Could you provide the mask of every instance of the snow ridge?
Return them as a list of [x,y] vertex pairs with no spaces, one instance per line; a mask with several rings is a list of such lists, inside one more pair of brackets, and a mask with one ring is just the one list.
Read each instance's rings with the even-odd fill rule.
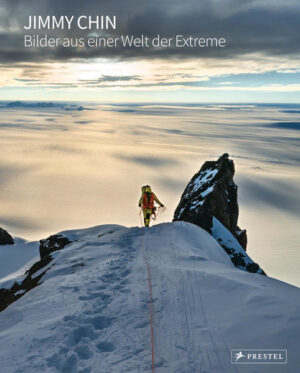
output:
[[[297,331],[300,327],[300,315],[299,289],[271,278],[241,271],[234,267],[229,257],[213,237],[201,228],[189,223],[176,222],[154,226],[149,229],[106,225],[83,230],[61,232],[72,242],[62,250],[51,253],[52,265],[40,280],[40,285],[24,295],[0,314],[0,343],[2,371],[6,373],[108,373],[139,372],[148,373],[152,371],[148,276],[144,255],[151,266],[155,367],[155,373],[231,372],[230,353],[231,348],[257,347],[270,348],[289,348],[289,362],[286,372],[293,372],[300,363],[298,351]],[[274,373],[274,368],[271,364],[256,372]],[[245,367],[236,367],[235,372],[245,372]]]

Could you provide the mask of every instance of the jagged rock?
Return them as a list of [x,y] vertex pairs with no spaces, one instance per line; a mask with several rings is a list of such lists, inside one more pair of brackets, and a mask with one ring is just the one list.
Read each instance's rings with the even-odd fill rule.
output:
[[229,159],[229,155],[225,153],[216,161],[208,161],[204,163],[199,172],[195,174],[185,189],[178,206],[175,211],[173,221],[184,221],[192,223],[199,226],[204,229],[216,239],[228,255],[235,266],[243,270],[254,273],[266,274],[246,253],[247,239],[246,230],[241,230],[237,224],[239,212],[237,193],[237,185],[234,183],[233,178],[235,171],[234,162]]
[[55,251],[63,249],[67,245],[71,243],[69,239],[61,234],[56,234],[58,235],[53,235],[44,240],[40,240],[40,252],[41,260],[33,264],[29,270],[25,273],[25,277],[21,283],[15,282],[10,289],[0,289],[0,311],[4,310],[6,307],[21,297],[29,291],[35,287],[39,285],[39,282],[42,277],[51,266],[52,264],[49,267],[49,264],[52,260],[51,253]]
[[246,251],[247,239],[246,230],[241,230],[237,224],[239,212],[237,197],[237,186],[233,180],[235,169],[233,160],[229,160],[229,156],[226,152],[216,161],[209,161],[205,162],[198,173],[196,173],[185,189],[178,207],[176,208],[173,221],[181,220],[193,223],[201,227],[211,233],[212,225],[212,218],[215,217],[231,232]]
[[46,257],[32,265],[32,267],[25,273],[26,277],[24,279],[21,283],[15,282],[10,289],[0,289],[0,312],[12,303],[21,297],[29,291],[39,285],[39,282],[41,278],[46,272],[50,267],[46,266],[51,262],[52,259],[50,255],[46,256]]
[[257,273],[259,269],[260,268],[258,264],[253,262],[254,263],[249,263],[246,268],[247,270],[248,271],[252,273]]
[[238,241],[228,229],[220,222],[214,216],[213,219],[212,232],[211,234],[218,242],[228,255],[235,266],[242,270],[250,272],[255,273],[266,275],[264,271],[259,267],[259,265],[252,260],[242,247]]
[[67,245],[71,243],[71,241],[66,237],[61,234],[58,234],[50,236],[48,238],[41,240],[40,241],[40,248],[39,246],[40,255],[41,259],[48,256],[51,252],[57,251],[62,249]]
[[14,244],[14,241],[10,234],[5,230],[0,227],[0,245],[9,245]]
[[234,235],[237,240],[246,252],[247,242],[247,234],[245,229],[241,230],[238,226],[236,231]]

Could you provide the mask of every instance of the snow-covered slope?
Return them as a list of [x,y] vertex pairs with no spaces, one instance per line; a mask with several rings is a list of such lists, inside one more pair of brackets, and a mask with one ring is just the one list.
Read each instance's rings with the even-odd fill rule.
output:
[[[0,351],[1,373],[56,373],[96,373],[151,372],[151,342],[149,304],[150,297],[148,269],[150,270],[152,287],[155,373],[166,373],[297,372],[300,362],[298,350],[300,323],[300,289],[268,277],[241,271],[234,267],[228,255],[206,231],[189,223],[176,222],[154,226],[149,229],[106,225],[83,230],[63,232],[74,243],[52,254],[54,260],[49,264],[50,268],[42,279],[42,283],[0,313]],[[241,348],[288,348],[288,366],[262,365],[231,365],[230,350]]]
[[25,271],[35,262],[39,259],[39,242],[27,242],[24,240],[15,237],[15,244],[11,245],[0,245],[0,288],[11,287],[13,283],[19,276],[21,278]]
[[260,274],[264,273],[262,269],[255,263],[253,261],[244,250],[236,238],[232,234],[229,230],[224,227],[224,225],[219,222],[217,218],[213,217],[212,222],[211,234],[219,243],[224,249],[231,259],[231,260],[236,267],[242,270]]

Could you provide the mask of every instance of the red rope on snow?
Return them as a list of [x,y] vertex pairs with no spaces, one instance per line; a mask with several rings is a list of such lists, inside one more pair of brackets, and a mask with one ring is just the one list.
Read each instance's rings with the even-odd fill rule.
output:
[[150,332],[151,340],[152,360],[152,373],[155,373],[155,365],[154,346],[154,336],[153,317],[153,304],[152,289],[151,270],[150,264],[147,259],[145,255],[144,254],[144,259],[146,263],[147,267],[148,278],[149,298],[149,304],[150,324]]

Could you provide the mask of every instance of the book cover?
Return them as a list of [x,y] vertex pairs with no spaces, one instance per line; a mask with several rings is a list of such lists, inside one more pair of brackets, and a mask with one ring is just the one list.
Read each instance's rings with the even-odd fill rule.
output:
[[299,163],[300,95],[299,2],[295,0],[189,0],[135,1],[0,0],[0,373],[166,373],[297,372],[300,365],[298,349],[300,340]]

